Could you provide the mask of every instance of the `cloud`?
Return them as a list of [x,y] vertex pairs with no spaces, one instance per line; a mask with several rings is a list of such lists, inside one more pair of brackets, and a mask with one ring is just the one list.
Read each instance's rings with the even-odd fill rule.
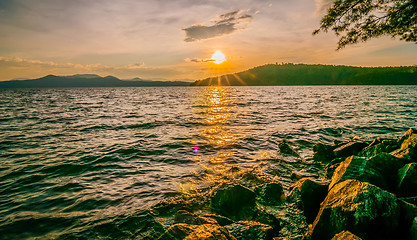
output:
[[16,72],[20,72],[29,70],[39,72],[41,72],[46,75],[51,73],[58,74],[78,73],[83,72],[102,74],[124,76],[122,77],[128,76],[153,77],[158,76],[164,77],[178,74],[182,74],[182,72],[176,69],[168,67],[146,67],[144,63],[140,62],[131,64],[115,66],[99,64],[86,64],[64,63],[57,63],[49,61],[43,61],[18,58],[9,58],[0,56],[0,68],[7,68],[17,70]]
[[[214,24],[210,26],[200,25],[202,24],[193,25],[189,27],[183,29],[186,34],[185,42],[191,42],[215,37],[233,33],[234,32],[239,29],[238,26],[245,22],[251,21],[253,18],[253,16],[248,14],[241,14],[242,10],[237,10],[230,12],[226,13],[219,16],[217,20],[213,20]],[[245,27],[241,27],[242,30]]]
[[207,62],[213,62],[216,60],[210,59],[201,59],[193,58],[195,59],[186,58],[185,61],[188,62],[194,62],[198,63]]

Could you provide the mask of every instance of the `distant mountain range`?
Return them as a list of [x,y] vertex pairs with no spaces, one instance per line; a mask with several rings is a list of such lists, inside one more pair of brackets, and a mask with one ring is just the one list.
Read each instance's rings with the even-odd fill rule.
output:
[[231,74],[195,81],[191,86],[215,86],[219,85],[228,86],[240,86],[244,85],[253,86],[286,85],[378,85],[417,85],[417,66],[395,67],[358,67],[344,66],[322,65],[314,65],[286,63],[284,64],[270,64],[257,67],[241,72],[235,74]]
[[67,87],[143,87],[166,86],[189,86],[191,82],[181,81],[160,81],[144,80],[139,78],[135,78],[130,80],[122,80],[112,76],[102,77],[98,75],[92,74],[76,74],[78,75],[66,76],[62,76],[48,75],[44,77],[36,79],[19,80],[1,81],[0,84],[0,88],[44,88]]

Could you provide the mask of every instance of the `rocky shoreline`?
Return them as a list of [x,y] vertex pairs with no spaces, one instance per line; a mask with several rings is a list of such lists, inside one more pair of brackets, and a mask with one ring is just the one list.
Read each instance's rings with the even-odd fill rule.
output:
[[[309,160],[302,160],[312,165],[320,165],[323,169],[321,177],[315,178],[294,172],[291,177],[298,180],[287,190],[283,189],[283,185],[273,177],[254,171],[247,171],[235,180],[205,189],[196,194],[177,196],[162,202],[138,215],[143,224],[135,235],[135,239],[258,239],[263,240],[272,239],[276,240],[299,239],[323,240],[356,239],[370,240],[379,239],[402,239],[413,240],[417,238],[417,131],[411,128],[399,139],[384,139],[378,138],[371,142],[362,142],[358,138],[346,143],[336,143],[332,145],[317,144],[314,148],[314,157]],[[299,159],[298,153],[286,141],[279,144],[280,154]]]

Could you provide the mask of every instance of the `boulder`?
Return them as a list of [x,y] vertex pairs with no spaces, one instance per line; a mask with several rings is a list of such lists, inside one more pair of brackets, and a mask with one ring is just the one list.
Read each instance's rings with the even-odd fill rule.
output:
[[292,187],[292,189],[289,195],[288,200],[297,203],[299,208],[303,210],[308,223],[312,223],[316,217],[317,214],[320,208],[320,203],[326,198],[328,188],[328,184],[323,183],[315,181],[311,178],[303,178],[295,183]]
[[300,157],[298,153],[293,149],[292,149],[286,141],[282,141],[278,146],[281,154],[286,155],[288,155],[296,157]]
[[255,203],[256,196],[254,192],[247,188],[240,185],[227,185],[219,188],[212,197],[210,206],[213,211],[219,214],[230,218],[237,221],[242,220],[248,220],[252,219],[256,212],[256,208]]
[[210,240],[236,240],[225,228],[218,225],[209,224],[197,225],[190,225],[182,223],[178,223],[170,227],[163,235],[159,237],[159,240],[178,240],[189,239]]
[[399,196],[406,197],[410,197],[417,196],[417,163],[410,163],[401,168],[398,172],[398,182],[397,195]]
[[361,142],[351,141],[333,150],[334,154],[336,158],[344,157],[348,157],[352,155],[356,155],[366,147],[368,146],[368,144],[363,142]]
[[313,156],[313,160],[321,162],[329,162],[336,157],[333,151],[334,149],[334,147],[320,143],[313,146],[314,155]]
[[257,222],[253,221],[241,221],[224,227],[237,239],[252,240],[267,240],[272,239],[273,233],[273,229],[271,226]]
[[199,216],[196,214],[188,212],[184,210],[179,210],[175,215],[174,222],[177,223],[184,223],[193,225],[212,224],[218,224],[216,220],[212,218],[209,217]]
[[337,167],[333,175],[329,188],[330,189],[336,184],[345,180],[350,179],[354,179],[365,182],[368,182],[377,186],[383,189],[392,191],[396,188],[395,184],[398,171],[403,165],[403,161],[389,154],[385,153],[381,153],[369,159],[360,157],[353,156],[349,157]]
[[401,229],[398,230],[398,232],[403,232],[408,233],[409,238],[403,238],[406,239],[410,239],[417,240],[417,238],[413,238],[412,236],[417,236],[414,231],[413,228],[417,230],[415,224],[415,219],[417,216],[417,207],[414,205],[404,201],[400,200],[398,202],[401,210],[400,223]]
[[214,214],[204,214],[203,217],[213,219],[220,225],[222,226],[229,225],[234,223],[234,221],[226,217]]
[[[417,162],[417,134],[413,133],[412,132],[409,136],[402,141],[401,148],[390,153],[392,154],[392,155],[410,162]],[[400,140],[401,141],[402,137]]]
[[377,239],[403,239],[405,234],[397,230],[400,224],[400,215],[401,211],[395,195],[381,189],[369,183],[352,180],[347,180],[332,187],[322,204],[319,212],[312,226],[311,239],[328,240],[341,231],[347,230],[364,239],[370,240]]
[[362,239],[348,231],[344,231],[340,232],[341,233],[335,235],[332,239],[333,240],[362,240]]
[[410,232],[408,236],[408,240],[417,240],[417,217],[415,218],[414,219],[412,223],[412,226],[410,230]]
[[382,152],[389,153],[400,147],[400,145],[397,140],[382,140],[379,138],[375,140],[370,144],[370,145],[357,154],[357,156],[364,157],[372,157],[377,155]]
[[279,232],[282,228],[280,220],[278,220],[276,216],[272,214],[263,208],[258,206],[257,213],[254,219],[258,222],[269,225],[270,226],[273,228],[274,232]]
[[400,145],[413,134],[416,134],[417,132],[415,129],[411,128],[398,140],[398,142]]
[[259,202],[265,205],[276,205],[280,204],[282,198],[283,192],[283,188],[281,184],[279,183],[268,183],[270,184],[265,184],[260,186],[255,189],[255,193],[257,194],[257,198]]

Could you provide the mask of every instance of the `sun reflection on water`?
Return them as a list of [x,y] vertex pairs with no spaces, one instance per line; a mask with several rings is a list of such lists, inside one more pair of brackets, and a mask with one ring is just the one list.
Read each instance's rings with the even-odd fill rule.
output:
[[241,171],[235,163],[236,159],[236,151],[235,144],[244,137],[243,133],[239,132],[237,127],[233,127],[233,122],[236,118],[238,114],[235,101],[236,97],[235,89],[228,87],[215,86],[205,88],[203,95],[202,93],[205,108],[202,121],[204,127],[198,132],[206,149],[214,149],[214,153],[211,151],[201,151],[199,158],[195,158],[200,164],[202,170],[197,178],[199,178],[198,185],[203,186],[220,184],[234,178]]

